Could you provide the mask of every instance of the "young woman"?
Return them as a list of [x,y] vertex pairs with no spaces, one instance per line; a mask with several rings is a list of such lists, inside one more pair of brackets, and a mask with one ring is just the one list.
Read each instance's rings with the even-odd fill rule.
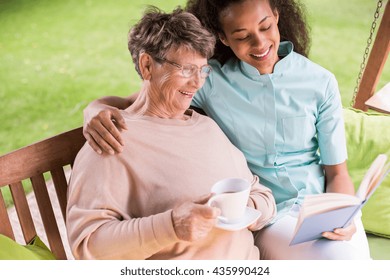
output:
[[[297,2],[289,0],[235,0],[225,1],[195,0],[188,3],[187,9],[198,17],[207,28],[212,31],[219,40],[216,46],[214,58],[208,61],[214,70],[195,96],[192,105],[201,109],[209,116],[215,120],[229,138],[245,155],[251,171],[260,177],[261,182],[272,190],[277,203],[278,215],[273,224],[257,234],[256,243],[263,259],[370,259],[367,239],[359,216],[347,227],[324,233],[322,239],[293,246],[289,246],[295,227],[300,206],[306,195],[327,192],[354,193],[354,188],[348,173],[346,163],[347,156],[340,96],[336,79],[330,72],[307,59],[308,40],[303,11]],[[112,97],[93,102],[86,110],[85,136],[95,150],[120,150],[121,133],[110,120],[115,119],[117,127],[126,128],[116,109],[102,104],[108,104],[121,108],[127,107],[132,101]],[[103,108],[102,113],[96,113]]]

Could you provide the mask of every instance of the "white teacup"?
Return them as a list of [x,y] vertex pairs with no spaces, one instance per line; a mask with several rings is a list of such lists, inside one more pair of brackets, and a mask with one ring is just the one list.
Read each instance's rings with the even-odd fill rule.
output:
[[221,216],[218,217],[222,222],[231,224],[239,222],[244,216],[249,197],[251,184],[247,180],[239,178],[226,178],[215,183],[210,191],[216,194],[208,200],[208,206],[218,207],[221,211]]

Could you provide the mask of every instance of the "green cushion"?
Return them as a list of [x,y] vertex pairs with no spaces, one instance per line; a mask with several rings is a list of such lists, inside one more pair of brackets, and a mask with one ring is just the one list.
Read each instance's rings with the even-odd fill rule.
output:
[[[348,108],[344,108],[344,115],[348,153],[348,168],[355,187],[358,187],[366,171],[379,153],[387,154],[390,159],[390,115],[375,113],[368,113]],[[362,220],[366,231],[378,235],[390,238],[390,176],[388,176],[376,190],[362,210]]]
[[52,253],[47,247],[41,240],[37,235],[29,244],[25,245],[18,244],[18,243],[11,239],[6,236],[0,234],[0,260],[55,260],[55,256]]
[[367,234],[369,246],[370,248],[371,257],[375,260],[390,260],[390,249],[389,251],[390,245],[390,239],[388,238],[383,238],[379,236],[371,234]]

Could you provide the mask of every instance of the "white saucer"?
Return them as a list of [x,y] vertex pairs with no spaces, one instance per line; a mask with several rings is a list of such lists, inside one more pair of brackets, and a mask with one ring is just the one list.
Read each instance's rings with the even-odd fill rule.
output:
[[262,213],[258,210],[253,208],[247,207],[244,215],[240,221],[236,223],[230,223],[232,224],[225,223],[220,220],[219,220],[215,226],[217,228],[229,231],[235,231],[243,229],[247,227],[253,223],[260,217]]

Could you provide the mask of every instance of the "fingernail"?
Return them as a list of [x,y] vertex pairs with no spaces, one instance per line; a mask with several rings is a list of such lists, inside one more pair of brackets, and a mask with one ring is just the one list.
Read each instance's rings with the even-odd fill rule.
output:
[[101,150],[97,150],[97,153],[101,155],[102,153],[102,151]]
[[112,155],[116,154],[115,153],[113,150],[109,150],[109,154]]

